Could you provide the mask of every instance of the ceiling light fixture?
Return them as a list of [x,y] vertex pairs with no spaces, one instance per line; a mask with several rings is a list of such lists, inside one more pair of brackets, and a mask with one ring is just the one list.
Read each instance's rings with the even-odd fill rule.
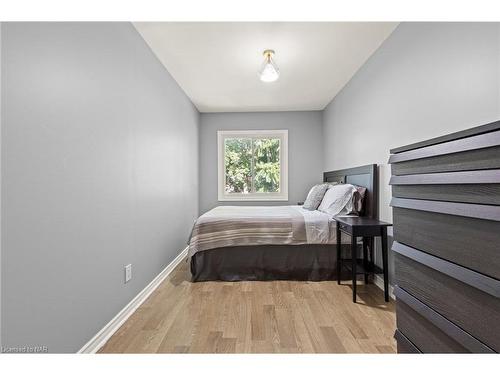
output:
[[267,49],[263,53],[265,59],[263,63],[259,73],[261,81],[266,82],[272,82],[276,81],[279,77],[279,70],[273,58],[274,54],[275,54],[274,50]]

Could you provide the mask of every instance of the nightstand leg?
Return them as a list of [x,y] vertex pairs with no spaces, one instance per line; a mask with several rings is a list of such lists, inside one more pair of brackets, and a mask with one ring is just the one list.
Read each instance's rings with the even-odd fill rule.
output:
[[357,261],[357,240],[356,236],[351,236],[351,243],[352,263],[352,286],[353,298],[353,302],[356,303],[356,279],[357,273],[356,269]]
[[383,261],[383,265],[384,287],[384,291],[385,301],[389,303],[389,296],[388,275],[388,252],[387,245],[388,247],[387,240],[387,227],[383,227],[381,230],[382,253]]
[[369,249],[369,254],[371,265],[374,266],[374,251],[375,237],[371,237],[368,239]]
[[342,263],[341,252],[341,233],[338,222],[336,224],[336,238],[337,244],[336,242],[337,256],[337,275],[338,283],[340,286],[341,280],[341,276],[342,266],[341,261]]
[[362,240],[363,246],[363,264],[365,271],[364,280],[365,284],[368,284],[368,274],[365,272],[368,271],[369,266],[368,257],[368,238],[363,237],[363,242]]

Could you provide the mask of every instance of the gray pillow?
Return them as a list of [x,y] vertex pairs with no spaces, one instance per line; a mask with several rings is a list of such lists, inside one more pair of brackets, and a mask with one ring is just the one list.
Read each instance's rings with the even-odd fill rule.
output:
[[311,188],[304,203],[303,208],[309,210],[316,210],[320,204],[326,192],[330,185],[328,184],[317,184]]

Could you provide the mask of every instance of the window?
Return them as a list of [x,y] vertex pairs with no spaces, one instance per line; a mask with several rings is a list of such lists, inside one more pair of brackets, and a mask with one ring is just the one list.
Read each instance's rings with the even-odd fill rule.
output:
[[287,148],[288,136],[288,130],[258,130],[256,131],[218,131],[218,197],[219,201],[266,200],[288,200],[287,160],[288,156]]

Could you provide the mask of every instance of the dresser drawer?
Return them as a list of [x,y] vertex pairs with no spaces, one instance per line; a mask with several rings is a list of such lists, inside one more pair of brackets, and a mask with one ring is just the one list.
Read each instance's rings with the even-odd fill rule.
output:
[[421,354],[422,352],[403,334],[398,330],[395,331],[394,338],[396,339],[397,345],[397,350],[398,354]]
[[401,175],[444,172],[477,170],[494,169],[500,168],[500,131],[498,130],[484,134],[480,134],[464,138],[452,140],[419,148],[401,152],[391,155],[389,159],[393,175]]
[[392,188],[393,197],[415,199],[481,204],[494,205],[500,205],[500,169],[492,170],[466,171],[443,173],[437,173],[414,175],[396,176],[392,176],[390,180],[390,184]]
[[448,185],[392,185],[392,193],[393,197],[431,200],[468,203],[483,204],[500,205],[500,184],[481,184],[459,185],[452,184]]
[[[417,299],[495,351],[500,351],[500,297],[500,287],[498,281],[456,265],[413,249],[409,249],[395,242],[393,248],[395,252],[396,284]],[[459,281],[461,279],[468,282]]]
[[391,164],[392,175],[403,175],[429,173],[461,171],[473,170],[494,169],[500,168],[500,147],[494,147],[449,154],[428,158],[410,160]]
[[[393,205],[394,229],[394,239],[399,242],[434,255],[495,278],[500,279],[500,222],[492,220],[485,220],[476,218],[445,214],[420,210],[397,207]],[[493,207],[499,210],[500,207]]]
[[395,292],[397,300],[397,327],[409,341],[423,353],[494,353],[494,351],[453,323],[448,320],[402,289],[396,287]]

